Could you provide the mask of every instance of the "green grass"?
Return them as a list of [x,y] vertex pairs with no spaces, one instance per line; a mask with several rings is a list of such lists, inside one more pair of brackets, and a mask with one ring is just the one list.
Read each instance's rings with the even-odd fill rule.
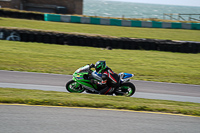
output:
[[[106,60],[108,66],[112,68],[116,73],[125,72],[134,73],[135,75],[134,79],[143,80],[165,82],[183,83],[190,84],[200,84],[199,76],[200,78],[200,61],[199,63],[200,54],[191,54],[153,51],[131,50],[127,50],[115,49],[111,51],[88,47],[80,47],[61,45],[46,44],[4,41],[0,40],[0,70],[11,70],[48,73],[71,74],[78,68],[86,64],[94,63],[99,60]],[[57,106],[80,107],[106,108],[113,109],[122,109],[142,111],[164,112],[184,114],[189,115],[200,116],[200,103],[178,102],[172,101],[156,100],[122,97],[117,97],[97,95],[73,94],[58,92],[54,92],[34,90],[27,90],[4,88],[0,88],[0,103],[15,103],[35,105],[50,105]],[[144,38],[195,41],[200,41],[200,30],[165,29],[145,28],[123,27],[82,24],[63,23],[29,20],[5,18],[0,18],[0,26],[5,27],[30,28],[33,29],[58,31],[63,32],[72,32],[96,34],[120,37]]]
[[135,74],[135,78],[134,76],[133,79],[150,81],[169,82],[177,83],[196,84],[200,85],[200,79],[199,81],[200,73],[200,54],[194,54],[178,53],[155,51],[131,50],[112,49],[114,50],[104,50],[100,48],[87,47],[83,47],[63,45],[59,45],[36,43],[17,42],[9,41],[4,41],[0,40],[0,70],[10,70],[23,71],[36,72],[49,73],[68,74],[72,74],[78,68],[87,64],[94,63],[99,60],[106,60],[108,66],[112,68],[116,73],[122,72],[126,72]]
[[200,30],[194,30],[174,29],[170,29],[150,28],[142,28],[130,27],[110,26],[98,25],[84,24],[68,23],[54,22],[50,22],[31,20],[20,19],[4,18],[0,17],[0,26],[5,27],[29,28],[33,29],[48,30],[63,32],[71,32],[82,33],[97,34],[111,36],[122,37],[139,38],[160,39],[176,40],[193,41],[200,41]]
[[99,108],[118,109],[122,109],[140,111],[144,111],[163,112],[181,114],[189,115],[200,116],[200,104],[198,103],[182,102],[171,101],[159,100],[154,100],[138,98],[129,97],[109,96],[100,95],[88,94],[80,94],[60,92],[45,91],[37,90],[28,90],[18,89],[4,88],[0,88],[0,103],[17,103],[21,104],[38,105],[47,105],[58,106],[79,107],[86,107]]

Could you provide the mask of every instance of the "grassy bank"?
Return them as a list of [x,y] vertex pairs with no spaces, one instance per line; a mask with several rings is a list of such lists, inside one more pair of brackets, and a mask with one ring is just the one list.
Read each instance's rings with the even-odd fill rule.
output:
[[192,84],[200,84],[200,79],[199,81],[200,73],[200,61],[199,63],[200,54],[193,54],[177,53],[167,52],[153,51],[131,50],[124,50],[118,49],[108,50],[104,50],[100,48],[84,47],[62,45],[58,45],[37,43],[28,43],[22,42],[4,41],[0,40],[0,70],[8,70],[25,71],[36,72],[49,73],[68,74],[72,74],[78,68],[87,64],[94,63],[99,60],[106,60],[108,66],[112,68],[116,73],[122,72],[126,72],[135,74],[134,79],[141,80],[153,81],[166,82],[181,83]]
[[167,29],[151,28],[147,28],[127,27],[111,26],[99,25],[81,24],[71,23],[51,22],[40,21],[32,20],[19,19],[5,18],[0,17],[0,26],[7,27],[27,28],[44,30],[48,30],[64,32],[75,32],[82,33],[97,34],[111,36],[122,37],[139,38],[160,39],[176,40],[193,41],[200,41],[199,34],[200,36],[200,30],[194,30],[174,29]]
[[181,114],[189,115],[200,116],[200,104],[198,103],[180,102],[171,101],[159,100],[154,100],[138,98],[127,97],[107,96],[100,95],[80,94],[76,94],[61,92],[42,91],[38,90],[28,90],[18,89],[4,88],[0,88],[1,93],[0,94],[0,103],[17,103],[21,104],[38,105],[47,105],[58,106],[79,107],[86,107],[99,108],[118,109],[122,109],[140,111],[144,111],[163,112]]

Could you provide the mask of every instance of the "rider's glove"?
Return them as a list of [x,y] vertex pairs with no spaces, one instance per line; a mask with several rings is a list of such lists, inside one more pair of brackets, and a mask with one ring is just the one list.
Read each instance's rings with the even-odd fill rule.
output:
[[95,67],[96,66],[92,63],[92,65],[91,63],[89,67],[90,69]]

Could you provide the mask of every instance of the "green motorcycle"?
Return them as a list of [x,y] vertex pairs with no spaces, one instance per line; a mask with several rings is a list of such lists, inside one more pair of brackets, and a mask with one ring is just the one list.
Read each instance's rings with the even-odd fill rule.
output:
[[[102,88],[100,85],[94,84],[91,83],[91,79],[96,80],[99,82],[101,82],[102,81],[101,74],[100,74],[95,71],[91,70],[89,65],[86,65],[76,70],[73,75],[73,79],[67,82],[66,87],[67,91],[71,93],[81,93],[85,91],[88,93],[97,94],[99,94],[99,92]],[[125,73],[119,73],[119,84],[116,88],[115,86],[113,93],[109,95],[125,96],[129,97],[133,95],[135,92],[135,85],[130,82],[130,78],[134,76],[133,74]]]

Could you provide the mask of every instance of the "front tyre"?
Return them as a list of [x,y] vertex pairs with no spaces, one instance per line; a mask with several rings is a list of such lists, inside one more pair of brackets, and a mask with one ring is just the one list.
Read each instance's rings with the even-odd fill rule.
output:
[[133,95],[134,94],[136,89],[135,88],[134,84],[133,84],[129,82],[122,84],[121,85],[119,88],[115,93],[115,95],[120,95],[123,96],[121,95],[129,97]]
[[71,81],[67,82],[66,86],[66,90],[70,92],[71,93],[81,93],[86,89],[82,88],[82,86],[80,84],[73,80],[69,80]]

